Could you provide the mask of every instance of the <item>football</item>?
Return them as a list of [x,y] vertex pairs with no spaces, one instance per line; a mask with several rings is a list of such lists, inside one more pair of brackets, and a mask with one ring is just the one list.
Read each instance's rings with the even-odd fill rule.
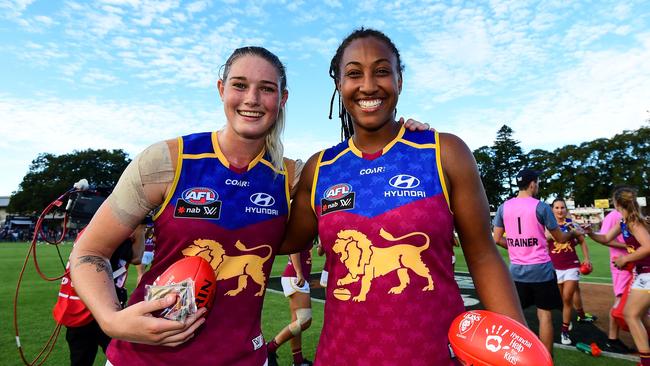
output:
[[201,257],[195,256],[190,256],[179,260],[170,266],[154,281],[153,285],[168,285],[183,281],[189,278],[194,281],[194,285],[195,301],[198,308],[205,307],[209,310],[213,304],[216,292],[216,280],[214,271],[207,260]]
[[504,315],[484,310],[475,310],[462,313],[452,321],[448,334],[450,345],[457,358],[466,366],[504,366],[521,365],[552,366],[553,362],[549,353],[536,335],[524,325]]
[[337,288],[333,290],[333,296],[337,299],[344,301],[346,301],[350,299],[351,295],[350,291],[348,289],[344,288]]
[[593,270],[593,268],[591,264],[589,263],[582,263],[580,266],[580,273],[584,275],[589,275]]

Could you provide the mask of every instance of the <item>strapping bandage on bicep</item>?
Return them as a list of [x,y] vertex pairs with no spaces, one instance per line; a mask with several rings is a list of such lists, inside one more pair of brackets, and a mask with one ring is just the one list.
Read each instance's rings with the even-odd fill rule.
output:
[[288,176],[290,187],[290,191],[292,198],[296,191],[301,173],[305,165],[304,161],[297,159],[292,163],[294,164],[288,163],[287,165],[288,171],[286,172],[290,175]]
[[150,146],[134,158],[122,174],[115,188],[107,200],[116,218],[123,224],[134,229],[150,211],[162,204],[162,194],[160,202],[151,202],[145,192],[145,185],[150,184],[167,184],[172,182],[174,178],[174,173],[169,146],[163,141]]

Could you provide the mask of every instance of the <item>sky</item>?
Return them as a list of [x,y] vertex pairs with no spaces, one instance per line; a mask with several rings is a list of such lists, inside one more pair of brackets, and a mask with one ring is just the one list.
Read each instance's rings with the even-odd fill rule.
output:
[[191,1],[169,0],[0,0],[0,197],[16,191],[32,160],[40,153],[63,154],[86,149],[124,149],[132,157],[152,143],[190,133],[217,130],[226,122],[216,86],[220,67],[235,48],[247,45],[260,45],[276,53],[287,67],[289,92],[286,129],[284,135],[285,157],[306,159],[315,152],[340,142],[340,120],[327,118],[334,85],[328,74],[330,61],[342,39],[361,26],[380,29],[396,43],[405,65],[403,90],[398,103],[398,115],[426,122],[440,131],[455,133],[473,149],[493,143],[498,129],[507,123],[525,152],[535,148],[550,150],[569,144],[577,144],[645,126],[650,116],[650,6],[647,1],[538,1],[516,0],[472,1],[399,1],[205,0]]

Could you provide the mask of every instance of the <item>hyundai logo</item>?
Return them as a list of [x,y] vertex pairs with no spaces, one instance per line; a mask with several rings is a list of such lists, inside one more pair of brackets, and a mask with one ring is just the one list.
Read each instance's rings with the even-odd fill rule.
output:
[[419,179],[413,176],[404,174],[400,174],[393,177],[388,181],[390,185],[396,188],[405,189],[409,189],[417,187],[420,183]]
[[270,195],[269,194],[260,192],[261,193],[256,193],[250,196],[250,201],[256,205],[259,206],[263,207],[267,207],[271,206],[275,203],[275,199]]

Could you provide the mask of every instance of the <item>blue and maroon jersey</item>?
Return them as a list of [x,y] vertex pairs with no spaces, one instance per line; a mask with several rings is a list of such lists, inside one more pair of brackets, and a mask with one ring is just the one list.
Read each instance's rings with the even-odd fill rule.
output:
[[318,365],[456,365],[449,352],[447,332],[454,317],[465,309],[454,277],[452,265],[454,224],[441,167],[438,133],[432,131],[410,132],[402,128],[394,140],[377,153],[369,155],[360,151],[351,139],[321,152],[315,172],[312,195],[312,205],[318,220],[320,238],[328,259],[328,279],[324,323],[315,359]]
[[[550,257],[554,268],[558,270],[565,270],[573,268],[580,268],[580,262],[575,249],[578,244],[578,239],[572,239],[565,243],[558,243],[552,239],[548,241],[548,248]],[[565,223],[558,226],[562,232],[567,232],[571,231],[572,219],[566,219]]]
[[[308,281],[310,277],[312,264],[312,247],[301,252],[300,253],[300,258],[301,270],[304,278]],[[297,277],[296,271],[290,256],[288,262],[282,275],[282,277]]]
[[[633,252],[637,250],[641,245],[637,239],[632,235],[627,226],[625,222],[622,220],[620,221],[621,233],[624,239],[625,243],[628,248],[628,252]],[[637,274],[646,273],[650,273],[650,255],[635,262],[634,261]]]
[[154,218],[156,237],[156,255],[149,271],[145,274],[130,300],[131,304],[144,300],[145,286],[151,284],[167,267],[185,256],[201,256],[210,262],[217,279],[215,302],[205,322],[191,340],[177,347],[150,346],[114,340],[109,347],[108,358],[113,365],[180,365],[189,363],[200,365],[263,365],[268,357],[262,334],[260,320],[265,289],[275,254],[283,237],[289,210],[289,189],[285,172],[275,170],[268,157],[262,152],[244,170],[231,167],[219,148],[216,132],[190,135],[179,138],[179,160],[171,192]]

